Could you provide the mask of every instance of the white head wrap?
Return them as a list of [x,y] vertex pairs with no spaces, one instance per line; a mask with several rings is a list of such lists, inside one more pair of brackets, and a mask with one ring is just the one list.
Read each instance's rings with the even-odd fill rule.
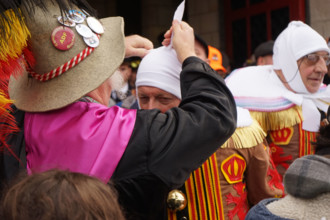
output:
[[308,90],[305,87],[301,78],[300,73],[298,69],[297,60],[308,54],[313,53],[319,51],[325,51],[330,53],[330,51],[324,38],[309,26],[300,21],[291,21],[288,26],[277,38],[274,45],[273,65],[274,69],[281,70],[283,73],[286,80],[290,86],[295,92],[305,94],[309,94]]
[[142,60],[140,64],[137,72],[136,81],[136,87],[143,86],[150,86],[158,88],[170,93],[181,99],[180,80],[180,75],[182,68],[182,66],[177,57],[175,50],[169,47],[162,46],[156,49],[151,50]]

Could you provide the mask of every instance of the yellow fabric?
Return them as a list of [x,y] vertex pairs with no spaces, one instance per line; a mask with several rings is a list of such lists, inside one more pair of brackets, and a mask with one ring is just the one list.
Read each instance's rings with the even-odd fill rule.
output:
[[297,106],[292,107],[286,110],[275,112],[262,112],[250,111],[251,116],[258,121],[264,131],[266,132],[270,130],[279,130],[287,127],[291,127],[298,124],[302,122],[303,118],[302,115],[302,111],[301,107]]
[[7,61],[9,57],[10,58],[17,58],[20,54],[21,56],[22,51],[27,45],[27,40],[30,35],[30,33],[27,27],[24,22],[19,19],[11,9],[5,12],[6,17],[8,18],[8,22],[5,22],[5,26],[4,27],[6,35],[8,35],[3,38],[0,38],[0,48],[1,46],[0,55],[0,60],[3,61]]
[[228,148],[232,146],[234,146],[234,148],[250,148],[262,142],[266,136],[266,134],[262,129],[256,120],[253,120],[253,123],[249,126],[247,127],[237,128],[232,136],[223,144],[222,148]]

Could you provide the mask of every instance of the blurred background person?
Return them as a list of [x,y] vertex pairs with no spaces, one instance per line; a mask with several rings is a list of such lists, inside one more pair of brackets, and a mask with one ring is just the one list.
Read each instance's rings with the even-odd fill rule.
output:
[[222,54],[218,49],[209,45],[208,47],[209,51],[208,59],[210,62],[210,66],[215,70],[224,78],[227,76],[227,71],[223,65],[223,61]]
[[[116,89],[111,92],[111,98],[115,103],[116,105],[121,106],[124,101],[125,100],[132,95],[135,96],[135,83],[136,73],[139,63],[141,59],[138,57],[128,57],[130,58],[125,58],[124,60],[118,69],[121,74],[122,80],[122,84],[120,88]],[[127,103],[126,106],[128,105]]]
[[138,109],[138,107],[136,99],[136,87],[135,85],[137,70],[139,66],[141,59],[140,57],[129,57],[131,58],[126,58],[126,69],[127,67],[130,71],[130,75],[127,82],[130,92],[131,93],[127,95],[127,97],[117,104],[124,108],[133,109]]
[[198,57],[204,61],[209,64],[210,62],[209,58],[208,60],[209,54],[209,49],[208,45],[203,38],[196,34],[195,35],[195,52]]
[[273,51],[274,41],[270,40],[262,43],[258,45],[254,51],[255,61],[256,61],[256,65],[272,65],[273,63]]

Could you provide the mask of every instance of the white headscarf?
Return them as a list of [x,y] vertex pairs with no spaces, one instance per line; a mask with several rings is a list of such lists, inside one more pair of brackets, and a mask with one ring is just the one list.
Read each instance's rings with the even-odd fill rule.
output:
[[305,94],[310,94],[306,88],[302,80],[300,73],[298,69],[297,60],[308,54],[319,51],[325,51],[330,53],[330,51],[324,38],[309,26],[300,21],[291,21],[288,26],[277,38],[274,44],[273,65],[274,69],[278,70],[282,70],[284,76],[286,80],[290,86],[295,92]]
[[142,60],[140,64],[137,72],[136,81],[136,89],[140,86],[150,86],[158,88],[170,93],[181,99],[180,80],[180,75],[182,68],[182,66],[178,59],[175,50],[172,48],[163,46],[156,49],[151,50]]
[[297,60],[308,54],[319,51],[325,51],[329,53],[330,51],[324,38],[309,26],[300,21],[292,21],[284,31],[277,38],[274,45],[273,65],[274,69],[278,69],[282,70],[284,76],[290,87],[298,94],[302,94],[302,102],[297,104],[301,104],[304,118],[303,125],[303,129],[311,131],[318,131],[319,127],[319,122],[321,117],[317,107],[326,112],[327,105],[318,99],[329,99],[329,89],[323,94],[314,93],[314,94],[309,93],[304,84],[301,77],[300,72],[298,69]]

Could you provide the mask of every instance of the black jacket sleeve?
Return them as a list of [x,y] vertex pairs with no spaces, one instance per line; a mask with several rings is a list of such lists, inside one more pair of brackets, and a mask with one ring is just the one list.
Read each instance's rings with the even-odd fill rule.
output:
[[183,70],[181,74],[181,84],[182,100],[179,107],[170,109],[164,115],[157,110],[139,110],[132,136],[125,152],[112,178],[115,181],[123,181],[134,178],[155,176],[169,188],[177,187],[183,184],[191,172],[196,169],[231,136],[236,127],[236,107],[233,97],[220,75],[215,72],[209,65],[196,57],[190,57],[183,62]]

